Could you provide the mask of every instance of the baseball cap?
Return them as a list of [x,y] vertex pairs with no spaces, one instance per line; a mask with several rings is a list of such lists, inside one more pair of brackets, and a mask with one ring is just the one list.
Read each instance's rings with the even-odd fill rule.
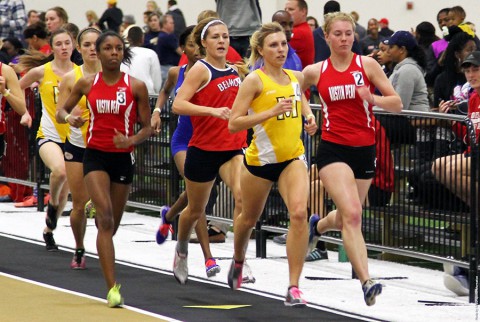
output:
[[118,3],[117,2],[117,0],[107,0],[107,3],[111,5]]
[[406,50],[411,50],[418,46],[418,44],[416,40],[412,34],[410,32],[406,31],[396,31],[391,37],[383,41],[383,43],[390,46],[395,45],[399,46],[400,47],[405,47],[408,49]]
[[462,62],[461,67],[466,67],[471,64],[476,66],[480,66],[480,51],[474,51],[466,57],[466,59]]
[[382,18],[377,22],[382,23],[388,25],[389,23],[388,19],[386,18]]

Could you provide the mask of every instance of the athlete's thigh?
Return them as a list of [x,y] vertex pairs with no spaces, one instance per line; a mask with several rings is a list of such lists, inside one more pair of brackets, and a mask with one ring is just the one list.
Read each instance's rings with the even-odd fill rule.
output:
[[71,192],[73,204],[80,203],[85,203],[88,201],[89,197],[85,183],[83,175],[83,163],[77,162],[65,162],[66,169],[67,175],[67,179]]
[[65,163],[62,149],[59,145],[55,143],[50,141],[45,143],[40,146],[39,150],[39,154],[42,160],[46,167],[53,171],[63,169],[65,169]]

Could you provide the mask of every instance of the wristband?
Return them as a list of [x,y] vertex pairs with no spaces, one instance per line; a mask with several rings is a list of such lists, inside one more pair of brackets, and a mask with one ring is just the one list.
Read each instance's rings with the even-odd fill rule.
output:
[[68,119],[71,115],[72,114],[67,114],[64,119],[65,123],[68,123]]
[[10,89],[6,89],[4,93],[3,94],[2,93],[3,97],[8,97],[10,94]]
[[306,118],[308,120],[312,118],[315,119],[315,115],[311,113],[307,115]]
[[161,109],[159,107],[155,107],[157,108],[154,108],[153,113],[156,112],[158,112],[160,114],[161,113]]

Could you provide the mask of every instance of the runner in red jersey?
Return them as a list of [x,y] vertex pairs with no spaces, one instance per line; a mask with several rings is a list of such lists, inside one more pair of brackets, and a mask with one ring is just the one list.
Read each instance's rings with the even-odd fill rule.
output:
[[228,121],[231,109],[241,81],[235,67],[226,64],[226,54],[229,44],[229,34],[226,26],[221,20],[210,18],[201,21],[194,29],[193,36],[201,51],[205,52],[205,59],[199,61],[191,68],[178,92],[173,105],[173,112],[182,115],[190,115],[193,127],[193,134],[188,147],[184,168],[188,205],[180,217],[178,231],[178,240],[175,253],[174,266],[174,276],[181,284],[185,284],[188,278],[188,270],[187,257],[190,234],[195,222],[203,215],[215,179],[218,173],[225,183],[231,190],[235,199],[234,218],[238,216],[241,210],[239,177],[243,155],[242,148],[246,146],[246,130],[231,135],[228,130]]
[[[90,113],[90,122],[87,138],[87,145],[84,157],[84,177],[88,191],[96,208],[96,215],[95,220],[98,228],[97,243],[97,249],[104,277],[109,290],[107,298],[109,307],[115,307],[123,304],[123,298],[119,291],[120,285],[116,283],[114,263],[115,259],[114,252],[113,236],[118,229],[128,197],[133,176],[134,166],[133,147],[145,141],[152,133],[150,125],[150,112],[147,88],[143,82],[125,74],[120,71],[120,63],[129,62],[130,52],[125,46],[124,40],[117,34],[111,31],[102,34],[97,40],[96,45],[97,55],[101,62],[103,72],[90,76],[80,78],[74,86],[70,95],[64,105],[57,112],[57,118],[75,127],[80,127],[85,121],[81,115],[69,114],[84,94],[87,98],[88,106]],[[135,134],[133,126],[137,120],[137,116],[142,128]]]
[[[302,89],[308,89],[312,84],[317,86],[321,97],[323,117],[322,139],[319,145],[316,158],[321,181],[337,207],[321,220],[317,215],[312,215],[309,220],[310,232],[309,241],[313,242],[316,236],[330,230],[341,230],[345,249],[352,266],[362,285],[366,305],[375,305],[375,298],[382,292],[382,285],[370,279],[368,269],[367,252],[361,229],[362,205],[366,198],[375,170],[375,142],[374,121],[371,107],[375,105],[393,112],[400,112],[403,106],[400,99],[377,62],[369,57],[358,56],[351,52],[354,39],[355,24],[351,16],[340,12],[325,15],[324,32],[331,51],[331,57],[327,60],[304,68],[305,82]],[[378,88],[383,96],[373,95],[374,86]]]

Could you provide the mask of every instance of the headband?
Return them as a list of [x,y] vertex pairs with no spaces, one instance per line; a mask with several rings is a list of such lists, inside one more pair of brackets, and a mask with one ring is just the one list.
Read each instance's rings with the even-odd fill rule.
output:
[[226,24],[222,21],[217,19],[215,20],[213,20],[207,23],[202,30],[201,35],[201,39],[204,39],[205,34],[209,27],[215,23],[220,23],[224,25]]
[[102,32],[97,29],[92,27],[87,27],[80,31],[80,32],[77,37],[77,44],[80,45],[80,41],[83,34],[90,32],[94,32],[98,34],[102,34],[100,33]]

